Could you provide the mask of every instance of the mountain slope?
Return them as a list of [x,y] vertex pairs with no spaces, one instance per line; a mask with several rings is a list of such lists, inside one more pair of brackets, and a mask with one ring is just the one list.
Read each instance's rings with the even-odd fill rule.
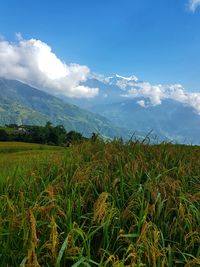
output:
[[90,101],[83,101],[75,99],[67,99],[67,101],[98,113],[104,116],[116,125],[129,129],[131,132],[138,131],[146,134],[152,130],[158,138],[160,140],[169,140],[182,143],[200,144],[200,117],[193,108],[185,105],[177,101],[170,99],[163,100],[160,105],[154,106],[144,107],[138,104],[140,100],[148,103],[148,99],[143,97],[137,98],[130,98],[124,97],[127,89],[136,88],[137,90],[137,82],[140,83],[133,76],[132,80],[121,76],[117,75],[116,76],[107,78],[106,82],[95,79],[88,80],[86,84],[95,87],[99,87],[99,96],[89,100]]
[[192,108],[184,106],[181,104],[171,100],[167,100],[163,101],[162,105],[146,108],[141,107],[137,103],[138,99],[134,99],[108,105],[103,105],[95,106],[94,110],[101,113],[103,116],[108,117],[111,121],[117,125],[121,125],[122,127],[126,127],[132,130],[139,130],[147,133],[152,130],[158,137],[164,140],[166,139],[183,143],[187,143],[200,144],[200,116],[195,113]]
[[56,125],[59,124],[63,124],[67,130],[73,130],[78,131],[87,136],[93,132],[97,132],[107,137],[126,135],[123,130],[112,125],[109,120],[101,116],[82,109],[74,105],[65,103],[60,99],[18,81],[0,78],[0,125],[12,123],[23,124],[29,124],[42,125],[49,121]]

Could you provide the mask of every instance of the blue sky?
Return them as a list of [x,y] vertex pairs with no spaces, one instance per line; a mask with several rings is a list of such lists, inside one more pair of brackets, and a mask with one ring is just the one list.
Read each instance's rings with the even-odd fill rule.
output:
[[32,1],[22,0],[18,1],[14,0],[1,0],[0,7],[0,34],[7,40],[12,42],[15,38],[15,33],[20,32],[25,39],[35,38],[41,40],[51,46],[55,54],[67,63],[74,62],[87,65],[92,71],[108,75],[115,73],[123,75],[129,75],[134,74],[143,80],[146,80],[152,83],[180,83],[189,90],[194,91],[200,91],[200,6],[193,11],[189,9],[189,0],[95,0],[75,0],[71,1],[57,0],[36,0]]

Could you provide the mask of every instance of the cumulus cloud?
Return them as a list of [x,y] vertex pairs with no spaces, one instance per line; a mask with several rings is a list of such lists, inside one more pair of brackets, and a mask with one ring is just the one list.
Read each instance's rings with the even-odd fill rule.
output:
[[191,11],[195,12],[196,9],[199,5],[200,7],[200,0],[189,0],[189,7]]
[[52,51],[50,46],[40,40],[33,39],[25,40],[22,38],[21,34],[17,34],[17,42],[13,43],[7,41],[3,39],[0,39],[0,77],[19,80],[26,83],[53,94],[62,94],[71,97],[90,98],[98,95],[98,88],[91,88],[83,85],[82,83],[87,80],[90,71],[87,66],[76,64],[67,64],[61,61]]
[[135,86],[129,90],[128,89],[128,93],[126,95],[130,97],[139,97],[143,96],[149,99],[151,103],[153,106],[161,104],[161,101],[164,97],[164,93],[161,85],[158,85],[152,86],[150,83],[144,82],[142,83],[135,84]]
[[137,103],[142,107],[146,107],[146,104],[144,100],[138,100]]
[[162,100],[169,99],[174,100],[191,107],[200,115],[200,93],[188,92],[185,90],[183,86],[179,84],[169,85],[151,85],[150,83],[146,82],[138,82],[140,83],[136,83],[134,87],[128,89],[126,93],[123,96],[131,98],[144,98],[144,99],[137,102],[140,106],[145,107],[160,105],[162,102]]
[[161,84],[153,85],[148,82],[141,82],[137,77],[133,75],[129,77],[124,77],[116,74],[116,75],[110,77],[106,77],[102,75],[92,74],[92,78],[94,78],[106,84],[110,85],[114,85],[122,90],[121,96],[128,98],[142,98],[137,101],[138,105],[145,108],[162,104],[162,100],[169,99],[174,100],[183,104],[192,107],[200,116],[200,93],[196,92],[190,92],[186,91],[184,87],[179,84],[165,85]]

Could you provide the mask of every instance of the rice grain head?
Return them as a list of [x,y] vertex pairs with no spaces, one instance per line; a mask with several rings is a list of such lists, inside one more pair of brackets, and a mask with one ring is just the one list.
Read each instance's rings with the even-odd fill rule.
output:
[[99,196],[94,205],[94,211],[93,218],[93,222],[98,223],[102,223],[105,218],[107,214],[109,208],[109,204],[108,200],[109,194],[106,192],[102,192]]

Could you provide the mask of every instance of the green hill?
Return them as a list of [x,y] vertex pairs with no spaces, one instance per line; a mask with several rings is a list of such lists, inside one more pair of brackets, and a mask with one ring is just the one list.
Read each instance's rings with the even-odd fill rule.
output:
[[44,125],[47,121],[51,121],[55,125],[61,124],[65,127],[67,131],[74,130],[79,132],[86,136],[91,135],[92,132],[97,132],[106,137],[126,136],[126,132],[119,128],[112,125],[109,120],[100,115],[94,114],[93,113],[82,109],[74,105],[65,103],[60,99],[32,87],[28,85],[15,80],[8,80],[0,77],[0,125],[15,123],[17,124]]

